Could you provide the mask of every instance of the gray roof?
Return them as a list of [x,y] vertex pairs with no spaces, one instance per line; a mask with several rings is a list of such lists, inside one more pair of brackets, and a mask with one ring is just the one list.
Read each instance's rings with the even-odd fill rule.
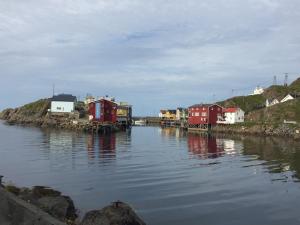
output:
[[75,96],[68,94],[61,94],[57,95],[54,95],[51,99],[51,101],[56,101],[71,102],[75,102],[77,100]]
[[213,105],[214,104],[195,104],[189,107],[190,108],[195,108],[200,107],[198,108],[203,107],[209,107]]

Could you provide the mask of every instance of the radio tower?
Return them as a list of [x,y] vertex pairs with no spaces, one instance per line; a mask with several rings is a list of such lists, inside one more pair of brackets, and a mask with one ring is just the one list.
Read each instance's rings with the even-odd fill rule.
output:
[[274,76],[273,79],[273,85],[277,85],[277,76]]
[[285,73],[284,86],[287,86],[288,84],[288,73]]

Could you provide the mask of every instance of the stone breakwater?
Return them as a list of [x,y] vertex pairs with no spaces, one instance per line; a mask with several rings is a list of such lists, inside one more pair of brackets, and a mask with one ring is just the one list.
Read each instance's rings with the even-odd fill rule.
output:
[[38,186],[31,188],[33,189],[25,188],[19,188],[15,186],[9,185],[6,186],[0,185],[0,224],[5,225],[14,224],[31,225],[29,224],[44,225],[122,225],[146,225],[128,204],[119,201],[115,202],[108,206],[107,206],[100,210],[94,210],[86,213],[82,220],[79,219],[73,202],[71,198],[67,196],[63,196],[60,192],[46,187]]
[[239,134],[246,135],[256,135],[271,136],[292,137],[290,138],[300,139],[300,129],[298,126],[294,126],[289,124],[271,125],[273,124],[255,124],[257,125],[245,126],[241,125],[237,125],[217,126],[212,128],[212,132],[217,133]]

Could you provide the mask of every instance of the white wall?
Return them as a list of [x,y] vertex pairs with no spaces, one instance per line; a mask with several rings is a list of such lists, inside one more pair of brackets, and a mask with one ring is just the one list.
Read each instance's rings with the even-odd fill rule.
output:
[[292,100],[295,98],[290,95],[288,95],[283,99],[282,98],[281,103],[291,100]]
[[56,101],[52,101],[51,104],[51,112],[64,112],[69,113],[74,111],[74,102],[70,102]]
[[225,120],[227,124],[233,124],[241,122],[244,122],[244,112],[240,109],[235,112],[231,113],[228,113],[230,112],[225,113]]

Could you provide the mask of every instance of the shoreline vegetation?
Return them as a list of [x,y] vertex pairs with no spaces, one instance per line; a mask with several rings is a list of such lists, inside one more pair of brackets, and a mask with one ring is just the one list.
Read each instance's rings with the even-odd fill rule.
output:
[[31,188],[21,188],[11,184],[7,184],[5,185],[0,183],[0,224],[25,224],[48,225],[112,225],[110,224],[119,225],[146,225],[142,220],[128,204],[120,201],[113,202],[109,205],[99,210],[94,210],[87,212],[82,218],[79,218],[77,209],[75,207],[73,201],[70,197],[62,195],[59,191],[43,186],[35,186]]

